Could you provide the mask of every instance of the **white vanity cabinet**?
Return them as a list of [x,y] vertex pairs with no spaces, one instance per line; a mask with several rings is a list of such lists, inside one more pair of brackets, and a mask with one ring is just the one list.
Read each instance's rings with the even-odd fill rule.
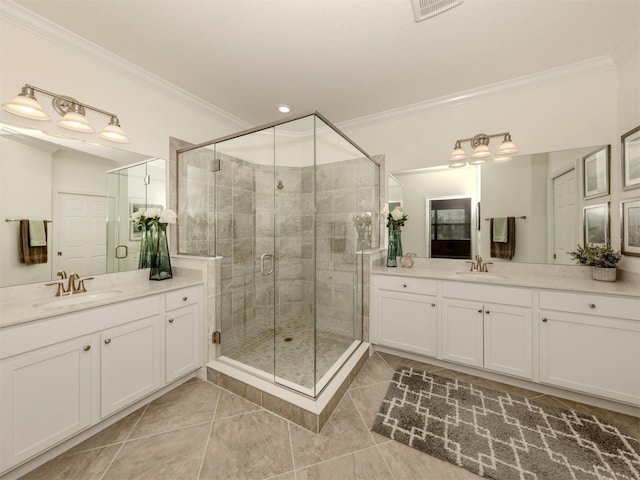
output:
[[200,367],[200,285],[65,314],[61,314],[0,329],[0,474],[71,437]]
[[638,298],[541,290],[539,301],[540,312],[538,324],[540,343],[540,382],[640,405],[640,302]]
[[161,386],[161,367],[160,316],[156,314],[103,331],[99,333],[100,355],[100,392],[101,396],[100,405],[101,418],[104,418],[144,397]]
[[375,343],[405,351],[430,356],[437,356],[437,310],[436,281],[409,277],[374,275],[373,280],[377,294],[376,304],[377,320],[371,333]]
[[96,349],[92,336],[84,335],[0,360],[0,377],[2,387],[0,391],[0,472],[35,455],[41,451],[90,426],[92,419],[92,366],[94,362]]
[[532,291],[528,289],[467,283],[442,281],[442,358],[448,360],[528,379],[532,378],[533,372]]
[[201,337],[200,316],[200,287],[192,287],[187,289],[182,289],[166,294],[165,335],[165,382],[170,382],[198,368],[200,364],[200,341]]

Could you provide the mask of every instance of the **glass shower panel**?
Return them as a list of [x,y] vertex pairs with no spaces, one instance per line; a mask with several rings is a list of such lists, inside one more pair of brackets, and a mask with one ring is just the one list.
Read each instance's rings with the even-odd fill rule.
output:
[[217,225],[215,247],[216,255],[220,257],[219,263],[221,284],[220,301],[217,305],[217,323],[223,338],[219,350],[219,354],[260,375],[273,379],[274,366],[274,320],[276,287],[275,283],[274,190],[274,164],[273,129],[267,129],[220,142],[215,145],[215,158],[220,161],[220,169],[215,175],[215,213]]
[[309,395],[315,395],[315,370],[314,265],[314,187],[313,183],[314,167],[314,116],[307,116],[275,127],[275,178],[271,185],[274,190],[276,283],[275,311],[274,362],[275,381]]
[[107,273],[127,271],[137,269],[138,265],[141,234],[135,229],[130,221],[131,215],[136,211],[153,207],[162,209],[166,208],[166,184],[165,161],[161,159],[154,159],[149,161],[124,167],[107,172],[107,187],[108,207],[107,230]]

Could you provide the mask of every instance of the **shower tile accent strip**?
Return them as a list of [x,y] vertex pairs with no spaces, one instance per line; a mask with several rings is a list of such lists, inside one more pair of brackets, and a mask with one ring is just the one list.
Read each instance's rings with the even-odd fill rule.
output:
[[207,380],[244,398],[282,417],[315,433],[319,433],[330,417],[332,413],[369,357],[369,352],[365,351],[353,369],[337,390],[320,414],[313,413],[236,379],[211,368],[207,366]]

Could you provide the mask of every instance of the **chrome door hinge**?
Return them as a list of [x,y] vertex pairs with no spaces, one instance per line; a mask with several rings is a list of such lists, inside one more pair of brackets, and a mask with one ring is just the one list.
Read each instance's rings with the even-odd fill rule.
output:
[[220,344],[221,342],[221,332],[219,331],[215,331],[212,333],[211,340],[213,344]]
[[215,159],[212,161],[211,172],[216,172],[220,171],[221,167],[220,166],[220,159]]

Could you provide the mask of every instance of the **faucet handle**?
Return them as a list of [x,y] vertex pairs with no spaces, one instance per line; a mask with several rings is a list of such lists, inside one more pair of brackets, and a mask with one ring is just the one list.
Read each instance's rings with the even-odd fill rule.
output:
[[56,285],[58,287],[55,296],[57,297],[62,296],[62,294],[66,293],[65,286],[64,288],[63,280],[57,280],[59,281],[48,282],[50,283],[45,283],[45,286],[52,286]]
[[476,262],[474,261],[469,260],[464,262],[470,264],[470,270],[471,272],[475,271],[476,266]]
[[57,276],[61,277],[61,280],[67,279],[67,275],[66,271],[62,269],[57,272]]
[[85,277],[79,279],[78,284],[77,291],[80,292],[86,292],[86,288],[85,287],[84,282],[88,280],[92,280],[95,278],[93,277]]
[[74,272],[69,275],[68,280],[68,285],[67,289],[70,293],[74,293],[78,291],[76,280],[80,278],[78,274]]
[[488,273],[488,269],[487,266],[491,264],[493,264],[493,262],[484,262],[482,266],[482,272]]

